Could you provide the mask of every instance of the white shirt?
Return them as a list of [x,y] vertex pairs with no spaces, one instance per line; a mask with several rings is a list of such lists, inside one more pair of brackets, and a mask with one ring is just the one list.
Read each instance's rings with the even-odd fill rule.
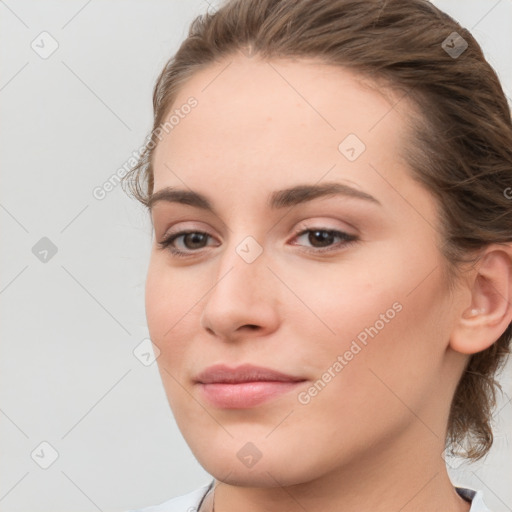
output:
[[[158,505],[151,506],[140,509],[125,511],[128,512],[211,512],[211,508],[213,495],[213,485],[215,481],[213,479],[211,482],[195,490],[183,495],[168,500]],[[462,498],[471,503],[471,507],[469,512],[492,512],[485,504],[483,500],[483,494],[481,490],[476,491],[471,489],[459,487],[455,487],[456,491]]]

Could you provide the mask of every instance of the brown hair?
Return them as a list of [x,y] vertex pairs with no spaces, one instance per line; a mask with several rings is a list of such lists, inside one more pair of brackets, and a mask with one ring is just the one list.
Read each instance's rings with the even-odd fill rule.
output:
[[[409,141],[405,146],[403,156],[410,166],[413,178],[421,182],[433,194],[439,206],[444,254],[451,284],[464,263],[477,261],[479,251],[491,242],[500,244],[512,241],[512,195],[506,193],[512,185],[512,127],[510,109],[496,73],[486,60],[479,45],[467,29],[426,0],[228,0],[215,12],[198,16],[192,23],[187,37],[175,55],[168,61],[157,80],[153,96],[154,118],[153,129],[137,163],[123,181],[133,196],[147,206],[153,190],[152,158],[156,145],[155,132],[162,124],[182,86],[197,71],[241,51],[248,56],[256,54],[265,59],[280,58],[315,58],[330,65],[338,65],[352,70],[376,83],[380,80],[391,89],[403,90],[421,115],[411,116]],[[512,328],[512,323],[489,349],[471,355],[453,397],[447,428],[447,448],[476,461],[487,453],[493,442],[491,422],[498,384],[495,377],[504,364],[509,350]],[[463,49],[464,40],[468,46],[460,55],[450,52],[450,48]]]

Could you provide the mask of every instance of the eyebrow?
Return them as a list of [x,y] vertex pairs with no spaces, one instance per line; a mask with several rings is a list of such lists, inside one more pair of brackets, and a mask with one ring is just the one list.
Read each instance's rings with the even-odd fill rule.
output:
[[[336,182],[329,182],[329,183],[310,185],[300,185],[285,189],[272,192],[267,202],[268,207],[273,210],[280,209],[308,202],[320,197],[333,196],[342,196],[355,198],[381,205],[380,201],[371,195],[348,185]],[[195,191],[175,188],[171,187],[166,187],[155,192],[150,198],[147,205],[150,211],[154,205],[159,202],[174,202],[188,205],[208,211],[217,214],[210,200],[204,195]]]

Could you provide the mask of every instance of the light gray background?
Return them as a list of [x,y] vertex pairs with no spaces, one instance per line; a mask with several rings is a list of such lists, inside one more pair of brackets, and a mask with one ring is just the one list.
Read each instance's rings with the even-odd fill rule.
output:
[[[211,479],[193,457],[174,423],[155,363],[145,367],[132,352],[148,336],[144,307],[144,284],[151,239],[150,226],[145,211],[118,186],[100,201],[91,193],[120,168],[143,141],[151,127],[151,89],[161,68],[185,37],[191,20],[209,7],[205,0],[136,0],[24,1],[0,0],[0,50],[2,66],[0,85],[2,182],[0,204],[2,242],[0,284],[1,318],[0,397],[0,512],[116,511],[158,503],[207,483]],[[500,401],[495,445],[485,462],[449,468],[454,483],[484,490],[486,501],[494,512],[512,511],[512,402],[512,382],[509,376],[503,380],[505,397]],[[504,84],[508,97],[512,96],[512,0],[446,1],[433,2],[473,31]],[[34,256],[32,248],[43,237],[49,238],[59,251],[45,263]],[[30,47],[33,41],[43,50],[40,33],[46,30],[60,46],[45,60]],[[52,449],[39,445],[46,440],[59,456],[46,470],[39,465],[51,462]],[[52,41],[45,39],[46,52]]]

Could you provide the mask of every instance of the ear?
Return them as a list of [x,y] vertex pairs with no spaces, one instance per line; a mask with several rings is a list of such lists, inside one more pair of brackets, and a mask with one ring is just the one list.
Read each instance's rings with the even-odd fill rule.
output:
[[491,346],[503,333],[512,321],[512,244],[492,244],[484,250],[468,283],[471,289],[471,303],[464,308],[458,318],[450,338],[450,346],[453,350],[465,354],[473,354],[484,350]]

